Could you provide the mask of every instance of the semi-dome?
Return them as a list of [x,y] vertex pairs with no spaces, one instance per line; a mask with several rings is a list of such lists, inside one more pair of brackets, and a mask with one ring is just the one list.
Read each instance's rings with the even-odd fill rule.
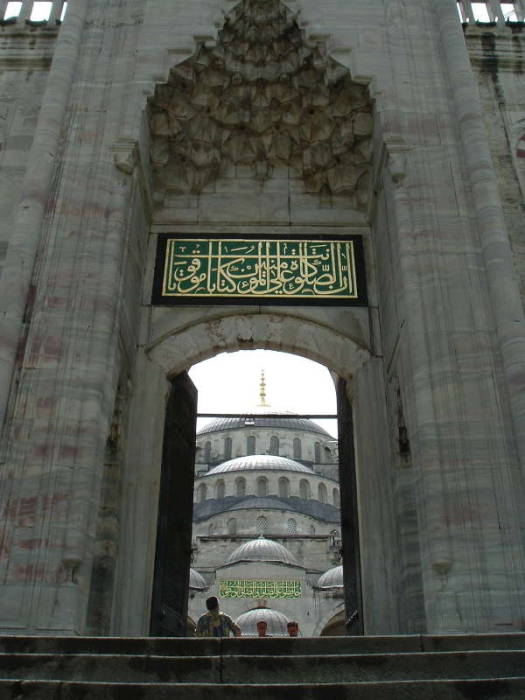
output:
[[316,588],[323,589],[338,589],[344,587],[343,576],[343,565],[339,565],[328,570],[323,574],[319,578],[316,585]]
[[206,590],[208,586],[207,585],[205,580],[199,572],[192,568],[190,568],[189,583],[189,588],[195,590]]
[[217,418],[204,425],[197,433],[198,436],[228,430],[232,430],[244,428],[270,428],[302,431],[316,433],[326,438],[334,439],[329,433],[310,419],[302,418],[293,413],[286,411],[278,412],[274,410],[264,412],[260,411],[248,412],[244,415],[240,417],[231,417]]
[[257,627],[257,622],[264,621],[267,623],[267,635],[272,637],[279,636],[288,637],[287,627],[288,619],[284,614],[269,608],[256,608],[240,615],[236,620],[236,622],[242,630],[242,636],[258,636]]
[[291,565],[297,565],[295,558],[289,550],[279,543],[261,536],[258,538],[247,542],[235,549],[228,559],[226,564],[232,564],[245,561],[272,562],[276,562]]
[[272,455],[249,455],[247,456],[234,458],[220,464],[208,471],[206,475],[214,475],[228,472],[250,470],[282,470],[286,471],[303,472],[314,476],[315,472],[312,469],[294,460],[284,457]]

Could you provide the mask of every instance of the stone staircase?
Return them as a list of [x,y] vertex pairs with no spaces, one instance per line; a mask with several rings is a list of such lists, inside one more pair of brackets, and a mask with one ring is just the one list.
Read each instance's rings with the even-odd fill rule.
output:
[[506,635],[358,637],[241,639],[36,637],[0,637],[0,699],[91,700],[154,700],[190,698],[194,700],[322,700],[496,700],[525,699],[525,634]]

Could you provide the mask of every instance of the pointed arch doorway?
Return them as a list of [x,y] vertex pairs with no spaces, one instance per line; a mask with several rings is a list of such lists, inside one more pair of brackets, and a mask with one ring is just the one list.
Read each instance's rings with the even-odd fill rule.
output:
[[[360,331],[359,314],[366,315],[366,310],[347,310],[341,323],[341,311],[323,312],[322,317],[289,307],[269,310],[233,309],[226,307],[207,314],[175,313],[170,309],[157,312],[150,331],[151,342],[140,349],[136,366],[135,383],[129,409],[128,439],[124,465],[121,534],[111,633],[122,636],[144,635],[150,632],[154,592],[156,543],[163,456],[164,425],[173,379],[195,364],[223,352],[260,348],[289,352],[318,362],[347,383],[338,395],[345,395],[352,407],[354,438],[356,484],[352,478],[342,496],[342,510],[347,510],[351,499],[356,501],[361,532],[358,538],[364,631],[373,634],[394,634],[402,632],[403,579],[396,574],[400,542],[395,517],[396,505],[391,476],[392,464],[388,446],[390,438],[386,409],[382,359],[372,354],[365,336]],[[359,535],[346,524],[345,543]],[[353,470],[341,468],[342,482]],[[190,560],[177,566],[186,571]],[[188,531],[192,521],[188,516]],[[352,590],[352,581],[346,588]]]
[[[155,560],[152,592],[150,634],[157,636],[184,636],[187,632],[188,577],[191,558],[191,540],[195,443],[195,435],[197,392],[186,372],[182,372],[171,380],[171,387],[166,410],[163,444]],[[336,392],[338,408],[340,439],[339,473],[342,502],[352,505],[342,510],[342,533],[344,569],[347,573],[345,580],[345,597],[346,619],[358,617],[351,629],[352,634],[363,634],[363,617],[360,590],[359,524],[357,514],[355,459],[353,444],[352,410],[347,395],[346,380],[339,379]]]

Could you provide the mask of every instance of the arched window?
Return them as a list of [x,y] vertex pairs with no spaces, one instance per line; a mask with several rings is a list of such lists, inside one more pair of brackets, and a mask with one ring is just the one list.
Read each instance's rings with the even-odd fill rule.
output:
[[201,483],[198,488],[198,494],[197,498],[198,502],[203,502],[207,497],[207,488],[205,484]]
[[225,484],[224,480],[221,479],[217,481],[215,489],[217,499],[223,499],[225,496]]
[[270,443],[270,454],[273,455],[279,455],[279,438],[276,436],[271,436]]
[[284,477],[280,477],[278,483],[278,487],[279,497],[284,498],[288,498],[290,495],[290,483],[288,478]]
[[246,481],[244,477],[238,477],[235,481],[235,485],[236,495],[241,497],[245,496],[246,492]]
[[321,463],[321,445],[319,442],[315,442],[314,446],[315,456],[315,463]]
[[268,481],[266,477],[257,477],[256,488],[257,496],[264,497],[268,495]]
[[320,483],[318,487],[318,500],[322,503],[326,503],[327,501],[327,489],[325,485],[326,484]]
[[229,436],[224,439],[224,459],[227,460],[231,459],[232,453],[232,440]]
[[308,481],[304,479],[302,479],[299,484],[299,492],[300,498],[305,499],[309,499],[311,496],[311,492],[310,485]]
[[246,446],[247,451],[247,455],[252,455],[256,454],[256,440],[255,436],[248,436],[247,439],[247,448]]
[[205,444],[204,451],[204,461],[205,463],[209,463],[211,458],[211,441],[207,441]]
[[208,529],[208,533],[210,536],[214,535],[216,531],[216,527],[214,524],[210,524]]
[[302,455],[302,449],[301,440],[298,438],[294,438],[293,443],[293,455],[294,459],[301,459]]
[[233,535],[235,535],[237,531],[237,522],[236,518],[232,518],[228,520],[227,525],[228,534]]
[[332,497],[333,495],[333,505],[339,508],[340,506],[340,496],[339,489],[335,488],[333,488]]
[[259,516],[257,519],[256,523],[257,531],[259,534],[263,534],[267,532],[268,530],[268,522],[267,518],[263,516]]
[[297,534],[297,523],[295,519],[291,518],[287,520],[287,531],[289,535],[293,535]]

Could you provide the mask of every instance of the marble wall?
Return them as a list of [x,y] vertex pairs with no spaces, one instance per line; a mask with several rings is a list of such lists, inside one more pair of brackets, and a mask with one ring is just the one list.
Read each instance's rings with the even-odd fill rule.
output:
[[[354,202],[342,193],[308,190],[302,172],[287,164],[262,181],[240,165],[223,170],[211,191],[159,194],[150,160],[148,101],[169,78],[171,68],[194,55],[196,48],[213,44],[233,4],[224,0],[72,0],[52,52],[43,28],[33,28],[35,42],[54,55],[43,86],[31,71],[32,50],[27,34],[16,42],[11,28],[1,26],[0,62],[20,69],[11,133],[24,154],[0,165],[9,242],[0,281],[0,396],[2,500],[0,629],[4,632],[144,634],[148,632],[164,412],[170,376],[222,351],[265,347],[297,353],[321,362],[348,381],[355,417],[365,628],[368,633],[513,631],[523,629],[525,613],[524,473],[525,449],[525,342],[521,294],[523,181],[520,150],[523,79],[517,63],[523,40],[518,28],[500,27],[502,35],[465,40],[454,0],[325,0],[289,0],[305,41],[321,45],[369,95],[373,109],[372,155],[365,199]],[[238,306],[232,307],[151,308],[150,295],[156,236],[165,231],[212,233],[358,233],[364,236],[369,294],[367,309]],[[101,596],[92,593],[102,556],[108,567]]]

